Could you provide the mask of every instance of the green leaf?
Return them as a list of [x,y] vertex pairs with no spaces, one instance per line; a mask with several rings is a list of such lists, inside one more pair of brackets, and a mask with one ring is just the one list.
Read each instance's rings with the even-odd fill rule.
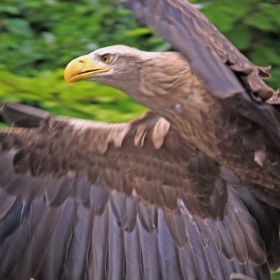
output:
[[271,280],[280,280],[280,271],[274,273],[272,273],[271,276]]
[[146,28],[136,28],[138,29],[131,30],[127,32],[126,33],[127,36],[130,37],[135,37],[143,35],[149,34],[151,33],[150,29]]
[[29,24],[26,20],[22,19],[10,19],[6,21],[6,27],[8,31],[17,35],[20,36],[30,37],[31,35],[31,31],[29,25]]
[[224,7],[220,5],[218,6],[212,5],[208,5],[203,10],[206,16],[217,28],[223,32],[229,31],[232,27],[234,22],[234,18],[233,18],[229,15],[223,12],[224,8]]
[[252,38],[252,34],[248,28],[243,24],[241,24],[237,23],[231,31],[225,33],[226,37],[240,50],[245,50],[248,48],[249,48]]

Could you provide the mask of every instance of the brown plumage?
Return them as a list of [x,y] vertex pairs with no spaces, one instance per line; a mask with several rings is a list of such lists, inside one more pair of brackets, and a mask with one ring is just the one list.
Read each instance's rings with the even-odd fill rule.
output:
[[242,80],[251,93],[254,93],[253,97],[267,100],[270,98],[277,97],[278,93],[265,84],[261,79],[271,77],[267,71],[271,67],[260,67],[253,64],[232,45],[209,21],[203,14],[185,0],[160,0],[124,0],[120,1],[124,7],[131,9],[134,13],[136,19],[152,28],[155,32],[171,44],[173,48],[181,52],[188,60],[193,72],[200,77],[212,93],[220,98],[227,98],[243,91],[243,87],[234,77],[232,71],[236,73]]
[[[65,81],[92,80],[118,88],[151,110],[128,123],[109,124],[50,115],[46,112],[22,105],[4,104],[2,114],[12,122],[14,128],[0,130],[0,279],[135,279],[228,279],[232,273],[242,274],[258,279],[269,279],[269,270],[275,270],[280,266],[279,249],[279,166],[279,113],[266,101],[274,92],[261,82],[261,76],[266,76],[265,72],[248,61],[197,11],[184,1],[137,1],[129,0],[125,3],[145,18],[146,22],[181,52],[150,53],[123,46],[115,46],[104,48],[70,62],[65,71]],[[177,46],[174,39],[179,32],[181,43]],[[217,39],[217,45],[210,44],[212,38]]]

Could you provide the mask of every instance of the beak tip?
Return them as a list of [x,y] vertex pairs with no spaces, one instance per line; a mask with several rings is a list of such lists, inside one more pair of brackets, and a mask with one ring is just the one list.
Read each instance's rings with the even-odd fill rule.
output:
[[68,63],[64,71],[64,79],[67,84],[69,84],[76,81],[76,79],[71,79],[77,74],[78,74],[83,71],[83,70],[87,56],[83,56],[75,59],[74,59]]
[[72,62],[71,64],[72,60],[70,63],[68,63],[64,71],[64,79],[67,84],[71,83],[70,82],[71,74],[72,71],[70,71],[72,67],[71,66]]
[[68,78],[68,76],[67,78],[64,74],[64,80],[66,84],[69,84],[70,82]]

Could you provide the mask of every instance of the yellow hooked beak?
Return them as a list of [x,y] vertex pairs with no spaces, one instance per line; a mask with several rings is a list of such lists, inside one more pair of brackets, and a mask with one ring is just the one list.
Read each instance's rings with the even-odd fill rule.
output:
[[67,83],[71,83],[76,82],[94,77],[97,73],[110,71],[108,67],[102,67],[98,66],[91,58],[90,60],[88,55],[84,55],[77,58],[71,61],[66,67],[64,73],[64,78],[66,82]]

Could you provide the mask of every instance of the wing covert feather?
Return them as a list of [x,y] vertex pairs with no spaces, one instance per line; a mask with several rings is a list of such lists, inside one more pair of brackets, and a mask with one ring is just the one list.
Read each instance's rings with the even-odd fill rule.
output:
[[[227,195],[223,180],[219,179],[220,173],[219,168],[215,161],[207,157],[194,146],[186,142],[169,124],[166,120],[150,112],[129,123],[117,124],[105,124],[59,117],[52,117],[44,121],[38,129],[13,128],[0,132],[0,141],[2,145],[1,157],[12,158],[13,169],[15,172],[8,178],[4,175],[0,184],[8,193],[25,198],[27,202],[34,197],[40,196],[42,192],[48,205],[58,206],[69,196],[78,196],[80,200],[87,204],[86,198],[88,191],[86,181],[81,188],[81,181],[76,180],[82,172],[87,172],[87,181],[92,184],[101,185],[109,190],[116,190],[129,196],[135,196],[150,204],[154,204],[172,211],[177,207],[177,199],[181,198],[190,212],[203,218],[208,217],[216,219],[222,217]],[[143,146],[135,146],[134,140],[137,135],[137,129],[141,124],[146,130]],[[31,177],[36,177],[39,186],[35,188],[28,185]],[[55,178],[56,187],[52,187],[47,183],[49,174]],[[167,126],[161,125],[162,131],[157,122],[166,122]],[[156,145],[153,141],[155,133],[157,133],[157,140]],[[159,149],[159,141],[163,143]],[[165,127],[169,128],[168,134]],[[21,188],[17,187],[20,182]]]

